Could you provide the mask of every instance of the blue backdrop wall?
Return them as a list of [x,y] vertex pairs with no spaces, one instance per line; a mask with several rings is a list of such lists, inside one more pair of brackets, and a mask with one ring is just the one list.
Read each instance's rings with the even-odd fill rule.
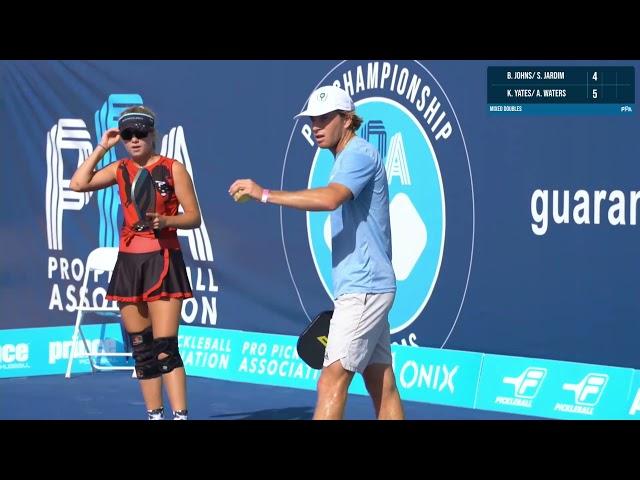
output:
[[[381,149],[386,159],[392,203],[394,262],[400,290],[390,319],[395,343],[638,368],[640,331],[637,286],[638,259],[639,123],[637,114],[605,115],[594,113],[491,114],[487,107],[487,67],[522,65],[504,61],[367,61],[0,61],[0,145],[4,170],[0,270],[0,329],[72,325],[86,258],[95,247],[117,245],[120,218],[115,190],[80,195],[67,189],[70,176],[125,107],[143,102],[157,112],[162,152],[183,162],[193,176],[203,215],[203,227],[180,236],[196,298],[184,303],[182,323],[194,326],[297,335],[316,312],[330,307],[329,250],[325,238],[326,214],[312,214],[257,203],[235,204],[226,191],[235,178],[252,178],[269,189],[299,189],[326,183],[332,157],[316,148],[305,122],[293,120],[317,85],[336,83],[350,90],[365,123],[360,133]],[[534,66],[635,66],[638,62],[527,62]],[[89,284],[88,303],[103,303],[105,279],[97,277]],[[106,163],[125,155],[120,145]]]

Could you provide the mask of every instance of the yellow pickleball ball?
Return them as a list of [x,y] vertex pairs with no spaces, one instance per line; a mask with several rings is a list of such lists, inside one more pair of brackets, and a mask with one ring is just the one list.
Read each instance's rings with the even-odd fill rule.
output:
[[251,198],[248,194],[242,194],[239,192],[238,192],[234,195],[234,199],[236,203],[244,203],[252,199]]

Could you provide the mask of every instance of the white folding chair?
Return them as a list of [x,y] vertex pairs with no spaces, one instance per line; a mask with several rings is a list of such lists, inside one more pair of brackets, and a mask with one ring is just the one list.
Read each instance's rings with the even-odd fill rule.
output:
[[[85,312],[119,312],[118,308],[109,306],[101,307],[82,306],[82,301],[77,309],[76,321],[72,338],[72,344],[65,376],[66,378],[70,378],[73,361],[77,358],[88,358],[93,371],[118,370],[133,370],[132,376],[135,377],[135,370],[133,365],[129,366],[109,365],[100,365],[92,359],[95,357],[132,357],[131,352],[92,352],[90,347],[82,331],[81,324]],[[92,271],[103,271],[108,273],[112,272],[116,262],[118,254],[118,247],[101,247],[93,250],[88,256],[86,262],[82,290],[86,295],[89,276]],[[84,352],[77,353],[79,337],[81,337],[85,347]]]

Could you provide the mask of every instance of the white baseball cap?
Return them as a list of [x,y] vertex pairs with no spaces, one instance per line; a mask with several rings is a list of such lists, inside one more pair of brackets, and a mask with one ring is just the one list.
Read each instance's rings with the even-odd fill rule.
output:
[[321,87],[315,90],[308,99],[307,109],[294,116],[294,119],[305,116],[313,117],[322,115],[336,110],[347,111],[353,111],[355,106],[353,101],[347,92],[336,86],[331,85]]

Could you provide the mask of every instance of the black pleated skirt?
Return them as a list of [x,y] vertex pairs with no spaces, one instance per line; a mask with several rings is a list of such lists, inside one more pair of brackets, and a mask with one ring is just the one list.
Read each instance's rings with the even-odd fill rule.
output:
[[181,250],[162,249],[158,251],[146,253],[131,253],[119,252],[117,261],[113,271],[106,298],[122,302],[147,302],[165,298],[189,298],[193,296]]

